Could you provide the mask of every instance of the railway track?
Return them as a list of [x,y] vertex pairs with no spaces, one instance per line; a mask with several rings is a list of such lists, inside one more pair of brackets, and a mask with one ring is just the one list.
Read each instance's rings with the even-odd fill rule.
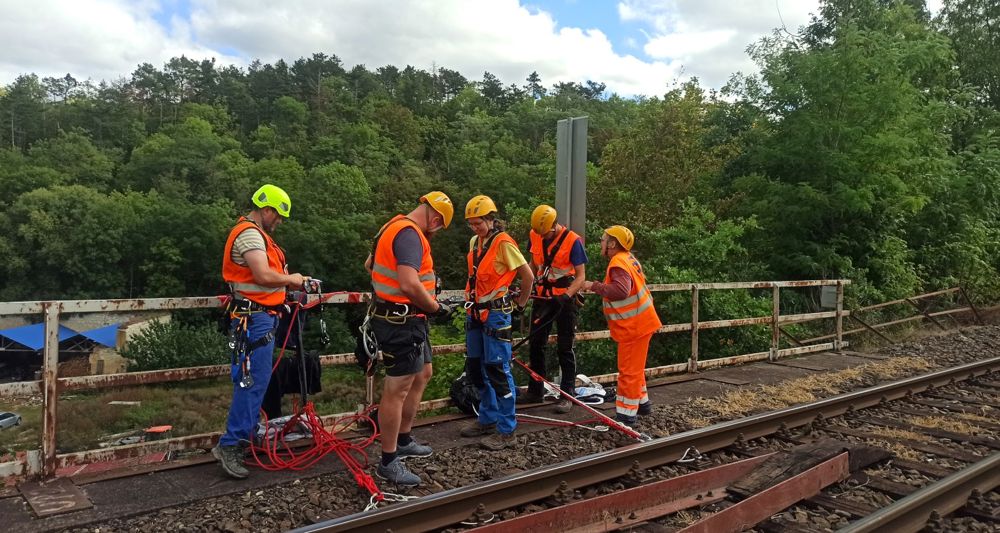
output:
[[[981,499],[997,485],[1000,472],[996,439],[940,430],[926,430],[960,446],[910,442],[906,438],[916,427],[890,417],[888,403],[901,399],[905,409],[926,415],[931,409],[953,413],[967,413],[983,407],[1000,409],[996,396],[1000,383],[987,379],[968,386],[969,395],[948,392],[947,387],[1000,370],[1000,356],[856,391],[809,403],[676,434],[460,488],[440,492],[373,511],[348,516],[299,528],[295,532],[372,531],[422,531],[453,527],[467,520],[484,522],[495,513],[517,509],[539,501],[550,507],[581,500],[573,491],[623,479],[641,489],[636,469],[651,469],[673,464],[695,450],[707,455],[715,452],[740,457],[761,456],[767,449],[753,450],[748,443],[762,438],[786,448],[814,439],[817,435],[857,443],[874,442],[900,435],[895,441],[945,458],[948,469],[897,458],[894,463],[929,478],[940,478],[920,489],[895,481],[882,479],[869,469],[857,473],[869,478],[865,490],[885,489],[896,502],[879,510],[837,499],[837,494],[816,491],[810,505],[832,515],[853,519],[852,531],[916,530],[963,506],[972,497]],[[660,530],[677,521],[669,517],[643,515],[634,505],[619,517],[594,502],[581,507],[601,522]],[[812,530],[806,510],[793,510],[792,521],[766,520],[761,530]],[[706,494],[701,492],[700,506],[723,510],[736,504],[708,490],[712,505],[704,505]],[[992,510],[973,509],[969,514],[980,513],[979,520],[993,520]],[[853,489],[848,481],[831,485],[830,491]],[[514,522],[497,524],[508,531],[520,529]],[[552,531],[584,526],[559,523]],[[803,435],[794,435],[792,431],[802,428]],[[961,448],[979,449],[978,455]],[[805,523],[798,519],[805,513]]]

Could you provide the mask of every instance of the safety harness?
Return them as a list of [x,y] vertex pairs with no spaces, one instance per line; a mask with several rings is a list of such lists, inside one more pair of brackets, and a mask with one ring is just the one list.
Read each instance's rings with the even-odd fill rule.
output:
[[254,382],[251,373],[251,355],[257,349],[270,343],[274,338],[274,330],[253,341],[249,341],[249,322],[252,314],[263,312],[274,315],[276,311],[246,299],[237,299],[234,294],[229,301],[226,313],[230,320],[236,320],[235,327],[231,328],[228,344],[231,351],[231,365],[240,364],[241,376],[239,383],[241,388],[251,388]]
[[548,277],[551,272],[551,267],[555,257],[556,253],[561,247],[563,243],[570,233],[569,229],[564,229],[558,238],[554,239],[552,246],[546,248],[544,240],[541,241],[542,247],[543,262],[540,275],[537,283],[540,289],[539,295],[549,297],[553,296],[552,288],[568,288],[574,280],[575,276],[565,276],[553,282],[548,281]]

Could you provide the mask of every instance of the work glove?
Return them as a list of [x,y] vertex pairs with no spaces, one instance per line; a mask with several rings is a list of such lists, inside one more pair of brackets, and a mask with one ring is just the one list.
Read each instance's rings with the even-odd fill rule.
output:
[[430,316],[435,319],[436,322],[440,323],[444,323],[448,321],[455,310],[454,306],[439,301],[439,308],[433,313]]
[[554,298],[556,302],[561,308],[570,305],[573,299],[574,298],[564,293],[558,295]]

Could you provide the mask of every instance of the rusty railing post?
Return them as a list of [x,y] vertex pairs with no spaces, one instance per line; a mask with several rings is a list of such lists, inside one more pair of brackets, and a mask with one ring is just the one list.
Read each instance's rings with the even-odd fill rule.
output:
[[838,279],[836,283],[836,334],[834,346],[834,351],[841,351],[843,347],[843,324],[844,302],[844,287],[843,280]]
[[983,323],[982,318],[976,306],[971,300],[968,295],[963,286],[960,285],[958,288],[961,295],[972,310],[976,320],[978,324],[982,325]]
[[776,285],[772,287],[772,297],[771,344],[769,355],[769,361],[775,361],[778,359],[778,354],[780,334],[779,328],[780,308],[780,288]]
[[50,477],[55,475],[56,465],[56,434],[58,391],[59,322],[60,301],[43,302],[44,316],[44,328],[45,332],[43,352],[44,356],[42,377],[43,385],[43,400],[42,473],[44,477]]
[[699,290],[696,285],[692,285],[691,290],[691,352],[688,371],[692,373],[697,372],[698,368],[699,344]]

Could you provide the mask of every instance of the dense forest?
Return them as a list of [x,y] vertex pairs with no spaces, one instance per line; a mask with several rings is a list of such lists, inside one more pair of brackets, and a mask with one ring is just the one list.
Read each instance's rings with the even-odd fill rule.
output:
[[[256,61],[244,68],[179,57],[160,67],[144,63],[120,80],[98,82],[24,74],[0,91],[0,272],[0,300],[142,297],[220,294],[220,260],[225,234],[257,185],[270,181],[286,189],[293,199],[292,220],[277,231],[293,269],[325,279],[329,290],[364,289],[368,283],[362,263],[378,225],[431,189],[445,190],[459,206],[481,192],[495,198],[513,235],[526,248],[529,212],[539,203],[554,201],[555,121],[572,116],[590,116],[587,237],[593,278],[603,270],[596,246],[602,227],[621,222],[637,233],[636,250],[652,282],[851,278],[850,303],[879,301],[962,283],[983,301],[1000,298],[1000,136],[1000,4],[990,0],[945,0],[942,12],[932,18],[920,0],[826,0],[807,27],[779,29],[747,49],[760,68],[756,75],[735,74],[722,90],[709,90],[692,79],[664,88],[662,95],[621,97],[594,80],[548,84],[536,73],[516,84],[487,73],[460,73],[446,68],[346,67],[333,51],[271,64]],[[458,223],[434,239],[434,255],[447,289],[463,286],[468,229]],[[741,306],[736,295],[719,295],[715,306]]]

